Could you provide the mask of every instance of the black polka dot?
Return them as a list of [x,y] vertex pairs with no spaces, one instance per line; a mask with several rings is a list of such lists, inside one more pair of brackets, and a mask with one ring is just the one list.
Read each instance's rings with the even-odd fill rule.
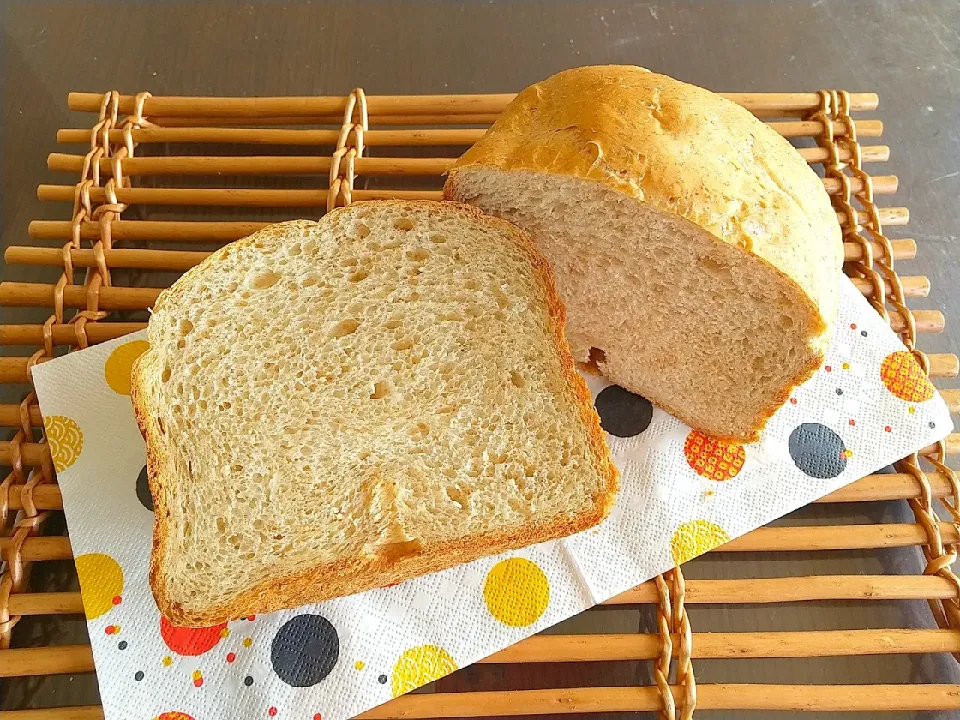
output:
[[595,406],[600,418],[603,429],[610,434],[620,437],[633,437],[643,432],[650,424],[652,418],[653,408],[649,400],[643,397],[630,392],[618,386],[610,386],[601,391],[596,398]]
[[793,430],[789,438],[789,453],[797,467],[808,476],[823,479],[836,477],[845,469],[847,462],[846,449],[842,438],[830,428],[818,423],[803,423]]
[[335,628],[327,619],[319,615],[305,614],[291,619],[281,627],[274,638],[271,648],[271,660],[274,671],[282,681],[293,687],[309,687],[317,684],[329,675],[339,659],[339,638]]
[[867,331],[862,329],[860,333],[862,337],[867,337],[868,335]]
[[120,641],[118,645],[118,649],[121,650],[125,650],[128,646],[128,645],[127,641]]
[[136,495],[141,504],[148,510],[154,512],[153,501],[149,488],[147,472],[147,468],[145,464],[140,472],[136,482]]
[[928,425],[930,429],[934,429],[936,426],[935,422],[932,422],[932,421],[928,423]]
[[144,675],[143,671],[137,671],[135,674],[134,679],[139,682],[139,681],[143,680],[144,676]]
[[378,676],[378,682],[381,684],[386,684],[388,679],[386,674],[382,674]]
[[253,685],[254,681],[254,680],[252,676],[246,676],[244,679],[244,685],[248,687]]
[[843,391],[841,388],[837,388],[836,390],[836,394],[839,395],[843,395]]

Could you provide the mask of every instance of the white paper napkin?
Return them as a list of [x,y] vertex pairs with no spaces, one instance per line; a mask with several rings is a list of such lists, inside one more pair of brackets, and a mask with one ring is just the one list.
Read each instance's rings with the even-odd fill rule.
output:
[[390,587],[295,610],[248,618],[200,631],[173,627],[160,617],[147,583],[153,516],[146,484],[145,453],[129,401],[129,370],[134,358],[147,346],[141,332],[36,366],[34,379],[62,492],[107,720],[232,720],[238,716],[304,720],[343,720],[487,656],[737,536],[773,520],[948,434],[953,429],[948,410],[905,348],[851,284],[845,281],[833,340],[825,365],[773,416],[759,443],[744,446],[719,443],[689,428],[643,399],[593,377],[587,378],[622,476],[620,496],[610,517],[598,527],[567,538],[484,559]]

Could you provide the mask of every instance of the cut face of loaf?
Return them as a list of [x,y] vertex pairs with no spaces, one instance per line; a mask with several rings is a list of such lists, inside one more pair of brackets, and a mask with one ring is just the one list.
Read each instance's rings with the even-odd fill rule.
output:
[[148,447],[148,470],[157,515],[150,581],[161,612],[178,624],[205,625],[375,588],[484,556],[579,531],[599,522],[612,505],[617,479],[586,386],[576,372],[563,339],[563,313],[546,263],[517,228],[454,203],[360,202],[327,215],[318,223],[299,221],[276,225],[217,252],[160,296],[149,324],[150,348],[134,366],[134,406]]
[[819,339],[824,325],[807,297],[768,263],[733,246],[720,243],[695,224],[630,199],[595,182],[520,171],[469,170],[456,174],[455,197],[515,223],[530,233],[553,266],[568,311],[567,338],[576,360],[593,361],[608,379],[642,395],[693,426],[719,436],[751,440],[768,415],[786,400],[785,391],[814,371],[822,361]]
[[636,67],[608,66],[567,70],[520,92],[489,131],[450,169],[444,197],[476,206],[525,229],[553,266],[568,315],[567,336],[577,361],[593,360],[608,379],[645,396],[692,426],[718,437],[754,442],[769,417],[822,362],[836,310],[843,253],[840,227],[820,180],[789,143],[743,108],[705,90]]

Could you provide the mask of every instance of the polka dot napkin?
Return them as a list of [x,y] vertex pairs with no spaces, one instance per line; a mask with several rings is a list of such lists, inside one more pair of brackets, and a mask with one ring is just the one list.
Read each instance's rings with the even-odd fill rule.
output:
[[689,428],[641,398],[592,376],[587,379],[622,476],[622,489],[612,515],[598,527],[572,537],[481,560],[387,588],[267,616],[252,616],[201,630],[176,627],[161,618],[147,584],[153,514],[146,479],[144,449],[129,402],[130,364],[148,346],[140,333],[36,366],[34,377],[64,501],[107,719],[231,720],[235,717],[343,720],[480,659],[813,500],[946,435],[953,427],[946,407],[898,339],[850,284],[844,281],[840,314],[825,366],[794,394],[772,419],[760,442],[746,446],[720,441]]

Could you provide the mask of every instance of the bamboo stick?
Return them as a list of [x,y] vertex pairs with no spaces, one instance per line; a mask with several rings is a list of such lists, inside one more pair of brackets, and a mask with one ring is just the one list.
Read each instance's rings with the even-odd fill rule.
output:
[[[119,202],[129,204],[205,206],[283,207],[320,207],[326,205],[327,189],[321,189],[192,188],[144,188],[133,187],[116,189],[116,195]],[[442,200],[442,192],[437,190],[355,189],[352,194],[354,200],[398,199],[423,200]],[[56,185],[40,184],[37,191],[38,199],[44,201],[73,201],[76,188],[71,185]],[[879,218],[884,225],[891,226],[905,225],[909,220],[909,210],[903,207],[884,207],[878,209]],[[90,199],[97,203],[106,201],[105,189],[95,187],[90,190]],[[871,220],[866,212],[858,212],[858,222],[866,224]],[[846,217],[838,213],[837,217],[842,226],[847,224]]]
[[[156,270],[183,271],[194,267],[212,253],[203,251],[186,251],[131,249],[113,249],[103,251],[108,267],[117,268],[139,268]],[[44,248],[29,246],[9,246],[4,254],[5,263],[61,267],[63,263],[63,251],[59,248]],[[930,289],[930,280],[925,276],[904,276],[900,278],[905,297],[928,297]],[[76,267],[97,267],[95,251],[89,249],[71,250],[71,257]],[[873,284],[865,279],[853,278],[854,285],[867,297],[873,296]],[[885,280],[886,292],[891,292],[891,284]]]
[[[128,322],[89,322],[83,327],[90,343],[94,344],[117,338],[127,334],[141,330],[146,327],[146,323]],[[43,325],[0,325],[0,345],[43,345]],[[51,328],[54,345],[78,345],[76,326],[71,324],[58,324]]]
[[[99,292],[99,308],[106,310],[128,310],[147,309],[154,303],[162,288],[136,288],[111,286],[101,288]],[[0,306],[36,306],[53,307],[55,286],[37,283],[3,282],[0,286]],[[945,322],[942,312],[935,310],[915,310],[914,315],[917,333],[937,333],[942,332]],[[83,286],[73,285],[64,287],[64,303],[66,307],[75,308],[87,307],[87,289]],[[897,332],[902,332],[906,326],[902,317],[897,311],[889,311],[890,327]]]
[[[786,552],[801,551],[806,552],[915,546],[926,543],[927,537],[922,526],[918,524],[895,524],[791,527],[762,527],[732,540],[713,552]],[[39,537],[26,539],[22,547],[21,554],[25,560],[34,561],[67,559],[72,556],[68,537]],[[944,543],[957,543],[960,539],[957,525],[941,522],[940,529]],[[0,552],[5,552],[12,540],[0,537]]]
[[[960,652],[960,630],[920,629],[868,629],[854,630],[789,632],[694,632],[692,638],[692,658],[699,659],[765,658],[814,658],[823,657]],[[632,633],[627,634],[573,635],[540,635],[527,638],[481,661],[486,664],[545,663],[550,662],[601,662],[657,659],[660,651],[660,640],[657,634]],[[675,648],[680,636],[675,634],[672,638]]]
[[[327,157],[260,156],[162,156],[158,157],[136,157],[123,160],[123,174],[128,176],[195,175],[219,174],[240,175],[302,174],[327,174],[332,160]],[[370,158],[362,157],[355,160],[356,174],[375,176],[439,176],[449,170],[457,158]],[[64,153],[50,153],[47,160],[47,167],[52,171],[81,172],[84,161],[84,156]],[[891,175],[872,177],[872,187],[875,194],[894,194],[898,187],[898,177]],[[834,194],[841,191],[841,183],[833,177],[821,179],[828,193]],[[111,177],[113,165],[109,157],[99,160],[101,174]],[[849,182],[852,192],[862,192],[865,184],[854,176]]]
[[[663,706],[656,687],[615,687],[458,693],[411,694],[401,697],[358,716],[356,720],[408,720],[449,717],[484,717],[602,712],[622,712],[657,711]],[[960,693],[955,685],[766,685],[697,684],[697,710],[719,710],[724,709],[854,711],[931,710],[960,708]],[[98,706],[69,707],[0,712],[0,720],[103,720],[102,708]],[[671,687],[678,708],[682,702],[683,688]]]
[[42,615],[75,615],[84,613],[82,598],[80,592],[27,592],[10,594],[7,603],[8,610],[11,615],[27,616]]
[[[944,440],[944,447],[946,455],[956,455],[960,454],[960,433],[954,432],[947,436]],[[921,453],[929,454],[933,452],[933,446],[929,446],[921,451]]]
[[[693,659],[770,658],[811,658],[820,657],[935,653],[960,651],[960,631],[932,629],[883,629],[879,630],[855,630],[790,632],[693,633]],[[657,634],[602,634],[598,635],[547,635],[531,637],[478,662],[486,664],[505,664],[563,662],[609,662],[654,659],[658,657],[660,641]],[[94,672],[93,654],[89,644],[37,648],[0,650],[0,677],[16,677]]]
[[[228,128],[218,127],[146,127],[130,131],[134,143],[205,143],[273,145],[335,146],[341,131],[330,129]],[[482,128],[369,130],[364,132],[364,144],[368,146],[465,146],[474,144],[486,131]],[[817,121],[790,120],[768,122],[771,128],[786,138],[819,137],[824,127]],[[91,130],[82,128],[64,128],[57,131],[57,142],[64,144],[89,144]],[[859,120],[854,123],[859,138],[882,136],[883,127],[880,120]],[[124,143],[124,131],[111,129],[108,134],[110,143]],[[833,131],[836,136],[846,136],[847,128],[842,122],[833,122]]]
[[[307,190],[253,189],[248,188],[123,188],[116,191],[118,202],[129,204],[264,207],[326,207],[327,189]],[[442,191],[428,190],[404,190],[382,189],[372,190],[354,189],[352,195],[354,200],[397,199],[420,200],[442,200]],[[46,201],[73,201],[76,186],[40,185],[37,192],[38,199]],[[90,197],[94,202],[105,202],[106,196],[104,188],[91,188]]]
[[[26,466],[33,467],[39,466],[43,460],[49,457],[48,450],[44,444],[28,442],[20,444],[22,461]],[[12,460],[12,442],[8,441],[0,441],[0,465],[9,464]]]
[[[343,122],[343,113],[337,115],[317,116],[277,116],[252,118],[248,117],[159,116],[149,117],[150,122],[160,127],[255,127],[316,125],[341,126]],[[499,117],[499,113],[476,113],[470,114],[454,113],[438,114],[425,115],[377,115],[373,119],[378,127],[391,126],[407,126],[456,125],[489,127]],[[765,113],[756,117],[783,117],[783,113],[777,114]]]
[[[343,96],[263,97],[248,98],[185,96],[154,96],[146,99],[143,106],[143,115],[239,117],[304,116],[326,116],[341,117],[346,107],[347,98]],[[515,93],[496,94],[390,95],[366,95],[368,114],[392,114],[427,115],[439,112],[464,114],[501,112],[514,97]],[[820,98],[818,92],[800,93],[719,93],[725,97],[752,111],[809,112],[819,108]],[[103,102],[103,93],[71,92],[68,96],[68,108],[76,111],[99,112]],[[879,101],[876,93],[850,93],[850,111],[875,110]],[[118,107],[119,113],[134,113],[136,96],[120,95]]]
[[90,672],[94,670],[92,651],[90,645],[62,645],[50,647],[22,648],[0,650],[0,678],[23,677],[43,675],[68,674]]
[[[860,601],[922,599],[944,599],[956,597],[956,588],[947,579],[936,576],[882,575],[827,575],[823,576],[714,580],[686,580],[684,602],[688,604],[765,604],[838,600]],[[654,604],[659,602],[659,592],[652,580],[605,601],[604,605]]]
[[[20,554],[21,559],[28,562],[60,560],[68,560],[73,558],[72,551],[68,537],[52,536],[48,537],[31,537],[25,540],[21,547]],[[12,538],[0,537],[0,554],[6,554],[13,543]]]
[[[411,720],[415,718],[488,717],[614,712],[658,711],[663,706],[657,687],[637,687],[575,688],[534,690],[420,694],[406,695],[357,716],[357,720]],[[726,709],[761,710],[877,711],[900,710],[960,709],[960,688],[953,684],[867,685],[845,685],[705,684],[697,683],[697,709],[701,711]],[[684,688],[670,687],[678,707],[682,702]]]
[[960,414],[960,389],[946,389],[944,390],[939,390],[941,395],[948,407],[951,413]]
[[[28,371],[29,358],[25,357],[0,357],[0,384],[30,383],[30,378]],[[37,362],[40,363],[47,361],[49,358],[40,357]]]
[[[456,693],[408,694],[357,716],[357,720],[413,720],[452,717],[486,717],[608,712],[656,712],[663,706],[657,687],[636,687],[584,688]],[[960,709],[960,688],[950,684],[833,685],[730,684],[697,684],[697,710],[783,710],[832,712]],[[98,706],[70,707],[0,712],[0,720],[103,720],[102,708]],[[671,686],[677,707],[682,703],[684,689]]]
[[[956,596],[956,589],[944,578],[937,576],[882,575],[876,576],[823,576],[721,580],[687,580],[685,587],[685,604],[760,604],[838,600],[862,600],[950,599]],[[13,615],[67,615],[84,613],[80,592],[55,592],[51,593],[19,593],[11,595],[8,602],[9,612]],[[648,581],[605,602],[604,606],[655,604],[660,600],[654,581]]]
[[[262,222],[146,221],[116,220],[111,223],[112,237],[117,240],[195,241],[200,242],[231,241],[247,236],[270,224]],[[71,235],[71,223],[67,221],[43,221],[31,221],[28,228],[30,237],[38,239],[69,239]],[[895,260],[908,260],[916,257],[916,242],[911,239],[891,240]],[[100,237],[99,223],[86,222],[81,225],[81,237],[85,239],[96,239]],[[855,243],[844,243],[845,261],[862,259],[861,247]],[[883,258],[883,251],[880,245],[872,243],[874,257]]]
[[[19,427],[20,423],[20,408],[19,404],[2,404],[0,407],[0,426],[5,427]],[[37,405],[30,405],[28,411],[29,418],[32,425],[37,426],[42,425],[42,415]]]
[[[39,484],[32,491],[33,502],[38,510],[63,510],[62,497],[59,486],[55,484]],[[23,509],[22,492],[25,485],[10,485],[9,490],[8,505],[10,509],[15,510]]]

